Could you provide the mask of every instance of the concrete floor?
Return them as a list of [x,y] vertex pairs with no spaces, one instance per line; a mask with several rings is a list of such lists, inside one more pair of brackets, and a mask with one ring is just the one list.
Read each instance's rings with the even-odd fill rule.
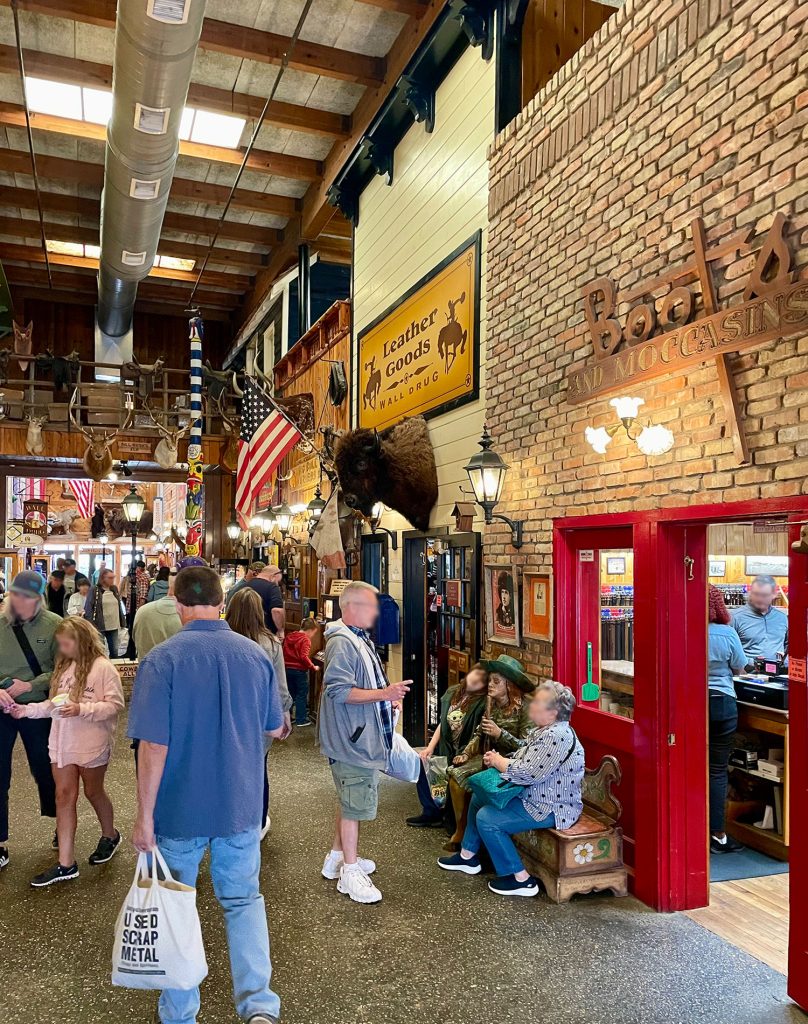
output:
[[[313,746],[312,729],[273,749],[273,830],[265,844],[263,890],[267,898],[275,968],[274,986],[282,997],[284,1024],[469,1024],[473,1022],[512,1024],[796,1024],[808,1018],[786,999],[784,978],[681,915],[657,915],[630,898],[591,895],[559,908],[544,899],[507,901],[489,894],[482,879],[448,876],[434,865],[441,852],[441,834],[405,829],[402,819],[417,808],[411,787],[391,782],[383,785],[381,821],[365,829],[364,851],[379,861],[377,879],[386,899],[375,907],[354,906],[318,873],[329,844],[333,797],[329,772]],[[38,892],[28,887],[29,878],[50,862],[51,825],[34,815],[35,790],[18,751],[12,794],[12,864],[0,874],[0,1020],[5,1024],[137,1024],[154,1020],[154,996],[110,987],[109,960],[113,922],[135,867],[131,845],[105,868],[91,869],[85,862],[98,837],[89,807],[82,808],[78,846],[81,880]],[[211,972],[203,987],[202,1024],[235,1023],[222,926],[208,878],[202,873],[199,901]],[[130,829],[133,815],[133,776],[129,752],[121,742],[109,775],[122,831]]]

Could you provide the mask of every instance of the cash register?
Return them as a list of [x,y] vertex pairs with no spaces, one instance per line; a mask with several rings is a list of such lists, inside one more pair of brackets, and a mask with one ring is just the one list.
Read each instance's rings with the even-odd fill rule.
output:
[[755,658],[752,672],[734,677],[734,683],[737,699],[747,703],[757,704],[781,710],[788,710],[789,679],[785,663],[777,659]]

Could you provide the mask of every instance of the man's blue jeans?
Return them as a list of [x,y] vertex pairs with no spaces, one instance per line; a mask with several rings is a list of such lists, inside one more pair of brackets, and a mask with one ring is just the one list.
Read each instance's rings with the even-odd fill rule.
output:
[[555,818],[552,814],[539,822],[530,815],[518,795],[502,809],[480,803],[476,794],[472,799],[469,810],[466,829],[462,841],[462,849],[476,854],[483,842],[491,857],[497,874],[503,876],[517,873],[525,869],[511,837],[515,834],[537,828],[555,828]]
[[[157,836],[157,844],[175,878],[185,884],[195,886],[200,862],[206,850],[210,848],[210,872],[215,894],[224,911],[235,1005],[239,1016],[246,1020],[253,1015],[263,1013],[278,1018],[280,1011],[280,999],[270,988],[271,973],[270,946],[264,901],[259,888],[260,848],[259,829],[254,829],[228,837],[175,839]],[[167,990],[162,992],[159,1002],[159,1015],[162,1024],[194,1024],[200,1005],[199,988],[189,990]]]

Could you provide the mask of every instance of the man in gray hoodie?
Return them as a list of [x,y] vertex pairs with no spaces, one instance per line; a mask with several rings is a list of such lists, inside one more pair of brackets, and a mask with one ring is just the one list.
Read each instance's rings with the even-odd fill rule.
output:
[[329,759],[338,797],[338,804],[334,844],[323,865],[323,877],[338,880],[337,890],[359,903],[376,903],[383,897],[369,877],[376,869],[373,861],[358,857],[359,822],[374,820],[377,814],[379,773],[388,767],[393,743],[394,709],[409,691],[410,681],[389,684],[383,667],[369,634],[378,616],[377,588],[360,581],[352,581],[339,597],[342,618],[330,624],[326,630],[325,666],[318,724],[321,750]]

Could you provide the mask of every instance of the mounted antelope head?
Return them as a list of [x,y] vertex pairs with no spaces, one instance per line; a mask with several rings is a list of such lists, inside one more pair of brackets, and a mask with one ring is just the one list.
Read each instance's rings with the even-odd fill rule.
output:
[[32,414],[27,418],[28,426],[25,444],[26,450],[33,455],[41,455],[44,451],[44,444],[42,434],[42,428],[48,418],[47,415],[39,416]]
[[179,441],[188,431],[190,427],[190,421],[183,426],[173,429],[169,428],[159,421],[149,406],[144,405],[153,424],[161,436],[161,440],[157,443],[154,453],[155,460],[162,469],[174,469],[179,460],[178,455],[178,447]]
[[89,478],[97,482],[102,480],[108,476],[113,466],[113,459],[111,451],[111,443],[121,432],[126,430],[131,423],[133,415],[133,408],[128,408],[124,423],[118,428],[110,432],[84,427],[76,417],[76,408],[78,393],[78,387],[73,392],[69,405],[69,416],[72,424],[89,442],[84,454],[82,462],[84,470]]

